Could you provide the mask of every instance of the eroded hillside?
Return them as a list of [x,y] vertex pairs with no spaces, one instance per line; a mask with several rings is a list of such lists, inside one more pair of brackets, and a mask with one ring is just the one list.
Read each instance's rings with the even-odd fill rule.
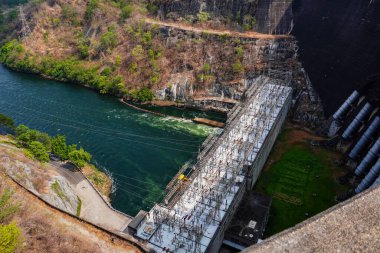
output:
[[205,24],[196,28],[185,22],[172,25],[154,20],[156,9],[152,7],[152,3],[118,1],[94,0],[87,1],[49,0],[27,5],[24,9],[27,22],[31,28],[31,32],[19,42],[8,43],[2,50],[1,61],[12,68],[39,74],[60,80],[74,82],[89,86],[103,93],[108,93],[143,101],[155,98],[184,101],[190,101],[196,98],[215,98],[239,100],[245,88],[244,79],[247,75],[253,75],[270,69],[292,68],[297,66],[295,41],[292,37],[284,36],[260,35],[253,32],[242,33],[219,30]]

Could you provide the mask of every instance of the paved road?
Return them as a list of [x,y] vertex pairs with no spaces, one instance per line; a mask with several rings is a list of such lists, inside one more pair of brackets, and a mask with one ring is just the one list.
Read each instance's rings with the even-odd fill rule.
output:
[[51,164],[52,169],[59,173],[62,176],[66,178],[71,185],[82,202],[82,205],[80,217],[93,223],[107,228],[112,230],[119,231],[123,231],[131,220],[130,218],[117,212],[113,210],[105,203],[103,198],[93,188],[83,175],[83,174],[77,171],[73,171],[71,167],[58,162],[52,162]]

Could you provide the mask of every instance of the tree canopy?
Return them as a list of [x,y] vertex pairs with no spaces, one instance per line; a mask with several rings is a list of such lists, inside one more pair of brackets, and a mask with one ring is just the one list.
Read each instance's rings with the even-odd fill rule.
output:
[[37,141],[32,141],[29,146],[29,149],[30,151],[36,159],[42,162],[48,162],[49,160],[49,156],[45,147],[41,142]]
[[74,150],[69,153],[69,158],[72,163],[79,168],[81,168],[85,166],[85,164],[91,160],[91,155],[82,148],[78,149],[80,150]]
[[51,147],[52,153],[56,155],[62,159],[63,160],[67,160],[68,158],[68,150],[66,142],[66,137],[63,135],[57,135],[59,136],[52,137],[51,140]]

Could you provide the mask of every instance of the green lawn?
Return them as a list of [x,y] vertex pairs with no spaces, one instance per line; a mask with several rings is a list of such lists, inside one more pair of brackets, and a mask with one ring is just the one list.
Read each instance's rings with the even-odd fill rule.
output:
[[[335,166],[332,161],[332,154],[328,151],[319,148],[317,149],[310,147],[306,142],[302,142],[291,144],[286,144],[288,132],[285,132],[278,140],[275,149],[269,158],[276,161],[263,171],[255,187],[255,190],[272,197],[272,203],[269,220],[265,236],[270,236],[294,225],[330,207],[335,204],[334,199],[337,193],[343,191],[344,187],[335,182],[334,175],[340,174],[344,169]],[[275,158],[277,152],[278,159]]]

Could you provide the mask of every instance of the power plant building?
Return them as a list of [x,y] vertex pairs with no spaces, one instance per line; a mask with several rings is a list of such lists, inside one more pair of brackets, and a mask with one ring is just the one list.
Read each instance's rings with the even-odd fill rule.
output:
[[178,253],[195,252],[217,252],[223,241],[224,234],[246,190],[252,189],[271,150],[291,105],[292,95],[292,89],[276,79],[261,76],[246,82],[248,87],[244,101],[234,107],[229,116],[229,122],[223,131],[206,150],[203,150],[186,181],[177,182],[176,192],[170,201],[155,205],[135,227],[135,236],[147,242],[151,248],[157,252],[174,252]]

